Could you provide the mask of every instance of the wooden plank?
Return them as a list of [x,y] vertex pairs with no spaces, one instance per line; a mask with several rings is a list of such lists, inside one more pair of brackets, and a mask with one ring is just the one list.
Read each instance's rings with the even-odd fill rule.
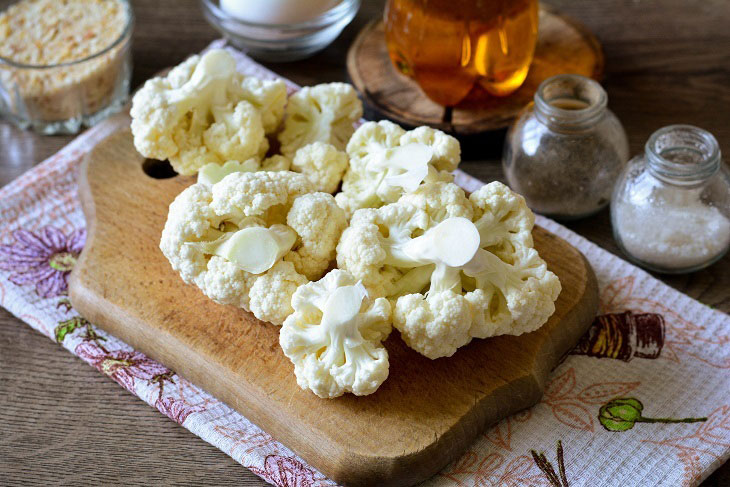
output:
[[528,335],[475,341],[450,358],[431,361],[406,348],[395,332],[386,343],[391,361],[390,377],[374,395],[360,398],[349,396],[325,401],[297,388],[291,364],[278,347],[278,328],[261,322],[245,311],[212,302],[195,287],[184,285],[157,247],[171,199],[194,180],[190,178],[152,179],[142,171],[143,158],[135,151],[128,129],[112,135],[96,147],[82,167],[79,184],[89,232],[88,241],[70,280],[70,297],[76,310],[119,338],[160,361],[236,409],[334,480],[350,485],[408,485],[428,478],[461,453],[486,426],[535,403],[540,397],[547,376],[562,355],[573,346],[590,323],[597,308],[597,286],[592,270],[579,252],[559,238],[537,227],[534,233],[537,248],[564,285],[554,316],[538,331]]

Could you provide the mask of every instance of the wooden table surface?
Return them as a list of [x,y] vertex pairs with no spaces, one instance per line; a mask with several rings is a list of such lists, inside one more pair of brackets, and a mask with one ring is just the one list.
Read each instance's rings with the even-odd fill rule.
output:
[[[0,308],[0,484],[71,484],[134,485],[162,484],[259,486],[266,484],[216,448],[205,443],[5,311]],[[588,2],[553,0],[549,3],[584,23],[599,37],[605,48],[607,73],[604,84],[609,96],[609,105],[625,125],[633,154],[640,152],[648,136],[659,127],[674,123],[691,123],[713,132],[726,152],[730,152],[730,9],[728,0],[597,0]],[[178,63],[219,36],[202,17],[196,0],[133,1],[137,19],[134,37],[134,87],[164,67]],[[360,28],[382,12],[383,0],[365,0],[358,16],[331,47],[310,60],[268,66],[301,84],[347,79],[344,65],[346,49]],[[68,143],[73,137],[44,137],[20,131],[0,121],[0,185],[6,184]],[[659,278],[701,302],[730,313],[730,255],[708,269],[685,276]],[[467,141],[462,169],[485,181],[502,178],[499,160],[502,133]],[[595,216],[568,226],[610,252],[619,253],[612,236],[607,210]],[[708,486],[730,485],[730,468],[727,464],[702,484]]]

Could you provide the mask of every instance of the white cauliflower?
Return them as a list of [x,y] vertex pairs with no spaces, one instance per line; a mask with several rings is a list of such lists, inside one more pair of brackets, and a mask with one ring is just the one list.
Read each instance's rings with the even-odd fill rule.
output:
[[377,209],[356,210],[337,247],[337,266],[350,272],[377,296],[385,296],[394,301],[394,325],[409,346],[429,358],[449,356],[472,339],[507,334],[517,335],[535,330],[551,316],[561,287],[558,278],[548,268],[533,247],[531,234],[534,218],[522,197],[495,181],[467,197],[461,189],[450,183],[434,183],[423,185],[397,202]]
[[287,216],[286,224],[299,235],[299,243],[295,247],[294,251],[286,256],[285,260],[293,263],[297,271],[305,276],[310,280],[315,280],[322,276],[336,257],[336,246],[343,231],[347,226],[348,222],[343,210],[339,208],[331,195],[327,193],[318,192],[295,200]]
[[235,161],[228,161],[222,165],[215,163],[209,163],[199,169],[197,182],[203,184],[212,185],[220,181],[229,174],[236,172],[255,172],[260,170],[260,164],[257,158],[252,158],[242,163]]
[[334,193],[337,189],[348,166],[348,157],[346,153],[336,149],[333,145],[321,142],[314,142],[303,147],[297,150],[291,164],[291,170],[304,174],[315,187],[317,191],[329,193]]
[[294,311],[291,305],[291,297],[299,286],[309,281],[297,271],[290,262],[280,261],[270,270],[255,280],[250,290],[250,309],[258,319],[276,324],[282,324],[287,317]]
[[405,133],[400,139],[400,145],[417,144],[423,144],[429,146],[433,152],[433,156],[430,163],[437,171],[446,171],[450,172],[456,170],[461,160],[461,152],[460,145],[457,139],[443,132],[427,126],[421,126]]
[[257,109],[261,115],[263,127],[266,134],[272,134],[276,132],[283,119],[287,98],[286,84],[281,80],[264,80],[253,77],[242,77],[237,77],[238,82],[234,84],[234,90],[240,98],[249,102]]
[[460,146],[456,139],[440,131],[427,127],[420,127],[408,132],[392,122],[381,121],[379,122],[368,122],[359,127],[350,140],[347,146],[347,152],[350,158],[350,166],[343,179],[342,191],[336,197],[338,203],[349,215],[360,208],[376,208],[388,203],[396,202],[402,195],[414,191],[419,185],[441,181],[450,182],[454,179],[451,173],[460,163]]
[[131,127],[136,148],[143,156],[163,160],[168,159],[175,170],[182,175],[194,174],[203,166],[209,163],[223,164],[228,161],[245,161],[251,158],[261,158],[269,145],[264,133],[275,130],[281,121],[286,95],[285,84],[280,81],[264,81],[247,78],[237,72],[233,57],[224,50],[212,50],[201,56],[193,56],[165,76],[151,79],[134,95],[131,111],[132,120]]
[[349,392],[359,396],[371,394],[386,380],[389,370],[388,352],[381,344],[391,331],[389,302],[384,298],[371,299],[364,286],[345,271],[336,269],[331,271],[320,280],[302,285],[296,291],[291,299],[294,312],[285,320],[280,333],[280,344],[285,354],[294,363],[297,382],[302,389],[308,389],[323,398],[333,398]]
[[261,163],[261,169],[265,171],[286,171],[290,170],[291,164],[291,160],[282,155],[276,154],[264,159]]
[[[304,273],[318,279],[330,265],[339,234],[331,235],[325,232],[341,232],[345,225],[345,216],[328,193],[313,193],[313,187],[304,176],[294,172],[254,172],[232,172],[213,184],[197,183],[184,190],[171,204],[160,244],[161,250],[185,282],[197,285],[205,294],[216,302],[238,306],[254,313],[257,318],[280,325],[291,311],[290,300],[295,289],[308,280]],[[304,218],[301,209],[317,209],[325,219],[319,220],[316,213]],[[312,239],[313,234],[319,234],[321,239]]]
[[362,115],[362,105],[353,87],[345,83],[329,83],[308,87],[304,87],[289,98],[284,123],[284,128],[278,137],[281,144],[281,153],[291,159],[298,149],[313,142],[323,142],[331,144],[339,150],[343,150],[354,131],[354,123],[358,121]]

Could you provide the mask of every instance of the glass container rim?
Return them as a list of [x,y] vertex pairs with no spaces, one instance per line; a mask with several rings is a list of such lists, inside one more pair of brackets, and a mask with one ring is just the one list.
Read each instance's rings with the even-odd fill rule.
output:
[[[708,179],[720,169],[721,153],[718,141],[713,134],[706,130],[696,126],[687,124],[673,124],[661,128],[652,133],[645,145],[645,152],[650,170],[657,176],[663,179],[672,179],[687,183],[697,182]],[[682,132],[699,137],[708,149],[707,154],[702,153],[702,160],[697,163],[689,164],[674,162],[664,157],[657,149],[660,138],[669,134]],[[678,144],[673,147],[679,147],[682,145]]]
[[5,65],[18,69],[42,70],[79,65],[99,57],[109,52],[121,44],[130,37],[131,32],[133,28],[135,19],[133,10],[129,0],[116,0],[124,5],[127,15],[125,26],[119,37],[110,44],[101,50],[86,57],[75,60],[52,64],[43,65],[37,64],[29,64],[23,63],[1,56],[0,57],[0,66]]
[[284,31],[296,31],[321,27],[336,22],[349,12],[353,5],[359,5],[362,0],[343,0],[313,19],[302,22],[294,23],[263,23],[247,21],[234,17],[223,10],[218,4],[220,2],[213,0],[201,0],[202,8],[215,18],[218,23],[224,21],[230,23],[234,26],[263,29],[276,29]]
[[[571,128],[578,128],[591,125],[599,120],[605,112],[608,102],[608,97],[606,92],[596,80],[582,75],[565,73],[552,76],[542,81],[538,87],[533,98],[537,113],[544,118],[544,122],[551,123],[560,127]],[[574,109],[566,109],[558,107],[552,104],[553,99],[549,99],[546,95],[546,91],[550,86],[563,83],[576,89],[581,88],[592,91],[595,96],[595,100],[586,100],[575,95],[568,98],[587,102],[587,107]]]

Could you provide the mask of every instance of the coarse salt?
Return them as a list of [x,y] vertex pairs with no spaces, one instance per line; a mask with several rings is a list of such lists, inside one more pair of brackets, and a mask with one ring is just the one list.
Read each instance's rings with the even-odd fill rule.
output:
[[702,265],[723,253],[730,245],[730,220],[715,207],[709,206],[701,201],[699,192],[695,190],[680,190],[669,187],[655,188],[652,196],[640,195],[641,199],[631,197],[617,201],[614,207],[616,230],[622,245],[630,255],[648,264],[671,269],[689,268]]

